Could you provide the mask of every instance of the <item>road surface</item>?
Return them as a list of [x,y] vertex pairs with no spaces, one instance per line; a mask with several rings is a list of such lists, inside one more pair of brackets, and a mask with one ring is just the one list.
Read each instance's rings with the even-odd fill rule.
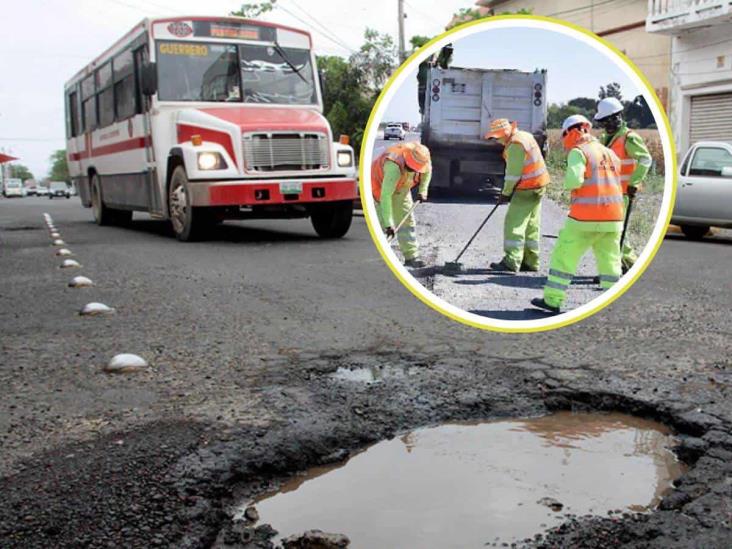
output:
[[[226,223],[207,242],[183,244],[172,239],[164,223],[140,218],[129,228],[97,227],[77,200],[0,200],[0,323],[2,334],[0,421],[0,545],[10,547],[68,546],[201,547],[229,538],[228,506],[271,486],[286,474],[335,459],[404,430],[451,420],[536,415],[558,408],[609,409],[660,418],[680,433],[680,453],[691,466],[679,487],[663,500],[663,508],[639,519],[597,518],[569,522],[547,545],[560,546],[579,535],[590,547],[638,543],[649,547],[729,546],[732,446],[732,413],[729,312],[732,307],[732,239],[727,232],[700,243],[669,236],[646,275],[616,303],[581,324],[550,333],[509,335],[483,332],[454,323],[418,302],[391,274],[375,250],[361,217],[344,240],[319,241],[306,220]],[[363,366],[406,372],[373,385],[335,381],[335,370]],[[61,270],[41,213],[48,211],[82,269]],[[137,353],[151,363],[147,371],[126,375],[107,374],[102,369],[114,354]],[[115,315],[92,318],[78,316],[78,309],[94,300],[116,308]],[[67,288],[68,280],[79,273],[97,284],[85,289]]]

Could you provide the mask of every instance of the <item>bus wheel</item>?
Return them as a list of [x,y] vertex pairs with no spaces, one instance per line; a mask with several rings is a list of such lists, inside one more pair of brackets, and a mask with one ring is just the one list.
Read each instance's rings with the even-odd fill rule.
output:
[[183,166],[178,166],[174,169],[171,179],[168,196],[168,203],[172,228],[176,238],[180,241],[192,241],[200,239],[211,225],[211,218],[205,208],[195,208],[190,205],[189,185],[186,172]]
[[341,238],[347,233],[351,225],[353,213],[353,201],[341,201],[337,202],[321,204],[314,207],[311,213],[311,222],[317,234],[322,238]]
[[96,223],[101,226],[114,224],[113,211],[105,206],[102,199],[100,178],[97,174],[93,174],[91,182],[91,201],[94,218]]

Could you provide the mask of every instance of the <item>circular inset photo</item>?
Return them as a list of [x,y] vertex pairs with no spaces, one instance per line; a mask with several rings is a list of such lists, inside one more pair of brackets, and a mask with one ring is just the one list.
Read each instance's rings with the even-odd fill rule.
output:
[[669,221],[674,197],[675,152],[668,122],[660,102],[642,73],[617,49],[585,29],[551,19],[532,16],[501,16],[463,25],[427,43],[401,66],[386,84],[367,125],[361,153],[361,197],[373,240],[395,275],[420,299],[444,314],[472,326],[506,332],[529,332],[564,326],[595,313],[621,295],[640,277],[659,247]]

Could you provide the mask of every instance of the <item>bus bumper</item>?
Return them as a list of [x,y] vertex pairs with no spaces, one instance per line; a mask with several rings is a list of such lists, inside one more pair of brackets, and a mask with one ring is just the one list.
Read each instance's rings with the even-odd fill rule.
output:
[[222,181],[191,181],[189,186],[191,205],[196,207],[249,206],[327,202],[358,199],[357,181],[352,178],[332,178],[334,179],[266,181],[246,180]]

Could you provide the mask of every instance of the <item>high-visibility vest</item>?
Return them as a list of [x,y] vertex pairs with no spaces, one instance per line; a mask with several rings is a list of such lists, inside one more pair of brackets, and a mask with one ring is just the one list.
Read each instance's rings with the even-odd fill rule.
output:
[[586,159],[586,167],[582,186],[572,191],[570,206],[569,217],[579,221],[601,222],[606,221],[622,221],[624,217],[623,197],[620,182],[620,161],[613,151],[602,145],[592,137],[581,141],[576,147],[581,150]]
[[410,145],[407,144],[399,144],[390,147],[382,153],[372,162],[371,169],[371,185],[373,197],[376,201],[380,201],[382,184],[384,176],[384,163],[389,160],[395,163],[399,166],[401,174],[396,187],[396,191],[400,191],[408,187],[412,188],[420,183],[421,177],[421,173],[413,173],[413,177],[410,185],[409,178],[410,174],[406,168],[406,160],[404,156],[405,149]]
[[623,135],[616,137],[608,147],[617,155],[621,162],[620,178],[623,194],[627,194],[630,178],[637,166],[638,163],[635,159],[628,157],[625,146],[627,137],[631,134],[631,130],[627,130]]
[[[510,138],[509,143],[516,143],[522,146],[525,152],[525,158],[521,176],[519,181],[515,188],[521,190],[537,189],[545,186],[549,183],[550,177],[545,162],[538,144],[532,134],[521,130],[516,130]],[[507,155],[506,150],[504,147],[503,158],[507,161]]]

